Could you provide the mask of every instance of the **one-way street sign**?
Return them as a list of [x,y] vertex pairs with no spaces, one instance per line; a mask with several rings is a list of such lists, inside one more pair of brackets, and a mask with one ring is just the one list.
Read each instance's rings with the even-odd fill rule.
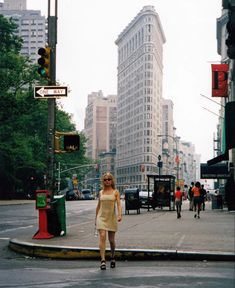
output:
[[34,89],[34,98],[52,98],[65,97],[67,96],[67,92],[68,88],[65,86],[35,86]]

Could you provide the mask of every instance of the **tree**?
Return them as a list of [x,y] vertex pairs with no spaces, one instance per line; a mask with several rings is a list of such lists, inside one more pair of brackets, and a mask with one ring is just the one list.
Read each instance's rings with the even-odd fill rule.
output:
[[[7,19],[0,15],[0,77],[1,81],[0,98],[0,179],[0,198],[7,198],[16,197],[21,190],[25,196],[33,188],[43,185],[43,176],[47,167],[46,152],[47,124],[47,101],[40,99],[34,99],[33,94],[33,86],[36,84],[43,84],[43,81],[38,74],[36,65],[31,64],[28,59],[20,55],[22,41],[19,37],[15,36],[15,31],[17,27],[13,21]],[[71,116],[58,106],[56,108],[56,129],[63,131],[75,131],[75,126],[71,120]],[[60,155],[62,161],[79,161],[83,162],[88,160],[84,155],[85,151],[84,140],[82,137],[82,150],[71,157],[71,155]]]
[[22,100],[26,94],[20,91],[28,81],[30,84],[30,79],[33,80],[33,74],[29,67],[30,67],[25,58],[19,55],[22,43],[22,41],[19,37],[15,36],[16,24],[11,20],[9,20],[0,15],[0,77],[1,81],[0,98],[0,120],[1,124],[0,129],[0,178],[2,191],[1,192],[5,194],[13,193],[15,184],[20,183],[16,177],[15,172],[19,163],[24,162],[27,158],[29,162],[30,150],[28,150],[28,142],[32,141],[30,135],[23,135],[19,126],[23,126],[18,121],[19,117],[25,112],[23,111],[27,109],[22,102]]

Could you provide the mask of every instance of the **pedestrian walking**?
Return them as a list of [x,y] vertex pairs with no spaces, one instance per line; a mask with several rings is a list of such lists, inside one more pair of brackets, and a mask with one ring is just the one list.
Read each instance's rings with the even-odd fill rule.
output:
[[204,190],[204,186],[202,183],[201,188],[201,206],[203,211],[205,211],[205,206],[206,196],[207,194],[205,188]]
[[[106,260],[105,256],[106,246],[106,238],[108,233],[108,239],[110,244],[111,256],[110,267],[114,269],[116,265],[115,258],[115,234],[117,230],[117,222],[120,222],[122,219],[122,211],[121,206],[120,195],[119,191],[115,187],[115,181],[113,175],[108,172],[102,176],[101,180],[103,188],[99,193],[98,202],[96,209],[96,228],[99,233],[99,245],[101,260],[100,269],[105,271],[106,267]],[[117,208],[117,216],[116,213],[116,206]]]
[[193,199],[194,207],[194,211],[195,213],[194,218],[200,218],[201,202],[201,186],[200,182],[196,182],[194,187],[192,189]]
[[189,205],[189,210],[192,211],[193,211],[193,204],[194,200],[193,202],[193,196],[192,189],[194,186],[194,182],[191,182],[191,187],[190,185],[188,193]]
[[176,189],[175,193],[174,197],[175,195],[175,202],[177,214],[177,218],[181,218],[181,208],[182,204],[183,192],[182,192],[180,187],[178,186]]
[[183,195],[183,200],[187,200],[188,196],[188,185],[185,184],[184,186]]

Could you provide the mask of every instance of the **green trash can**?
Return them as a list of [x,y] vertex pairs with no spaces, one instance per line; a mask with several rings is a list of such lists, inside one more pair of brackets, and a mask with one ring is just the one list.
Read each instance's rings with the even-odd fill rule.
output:
[[65,203],[65,196],[63,195],[56,195],[53,200],[50,204],[50,209],[47,209],[48,230],[49,233],[55,236],[62,236],[66,235],[66,222]]
[[137,214],[140,214],[141,203],[139,197],[139,189],[137,188],[129,188],[124,191],[125,195],[125,214],[129,214],[129,210],[137,210]]
[[60,225],[61,231],[60,236],[65,236],[66,234],[66,217],[65,200],[65,196],[63,195],[55,195],[54,198],[55,207],[57,212],[58,220],[58,221]]

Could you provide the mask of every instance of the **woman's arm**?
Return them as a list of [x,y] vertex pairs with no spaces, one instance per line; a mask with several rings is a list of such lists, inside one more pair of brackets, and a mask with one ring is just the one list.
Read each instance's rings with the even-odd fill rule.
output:
[[98,202],[96,208],[96,212],[95,221],[96,223],[97,216],[100,209],[100,193],[99,191]]
[[122,208],[121,204],[120,195],[119,191],[116,190],[116,196],[117,206],[118,214],[117,219],[119,223],[122,219]]

